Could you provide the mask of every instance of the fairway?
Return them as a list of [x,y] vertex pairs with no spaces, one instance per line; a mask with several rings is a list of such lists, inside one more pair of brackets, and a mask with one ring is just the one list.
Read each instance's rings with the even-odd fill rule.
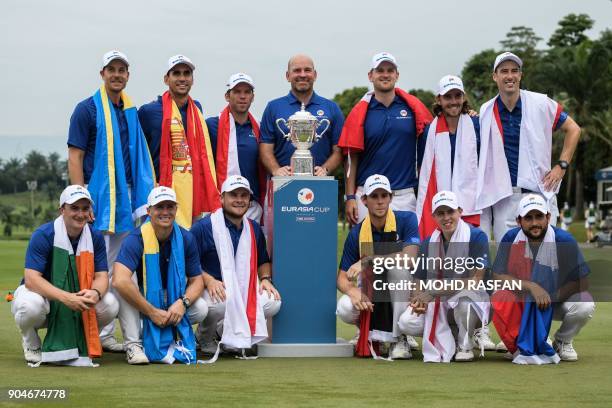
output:
[[[556,366],[516,366],[503,359],[501,354],[488,352],[485,358],[472,363],[424,364],[418,351],[414,360],[389,362],[353,358],[339,359],[264,359],[245,361],[225,357],[213,365],[183,366],[128,366],[122,354],[104,354],[97,369],[58,367],[29,368],[24,364],[19,335],[10,311],[10,303],[3,302],[0,311],[0,343],[0,387],[5,394],[7,388],[67,388],[69,393],[68,399],[56,405],[108,407],[113,406],[268,406],[424,406],[471,407],[485,404],[492,407],[569,406],[599,407],[609,405],[612,398],[612,356],[608,347],[612,336],[612,304],[599,302],[593,319],[573,343],[581,357],[577,363],[562,363]],[[26,241],[0,241],[0,288],[2,295],[16,287],[21,276]],[[610,250],[585,249],[587,259],[610,258]],[[338,337],[351,338],[355,329],[338,322]],[[0,406],[24,406],[24,403],[10,403],[2,396]]]

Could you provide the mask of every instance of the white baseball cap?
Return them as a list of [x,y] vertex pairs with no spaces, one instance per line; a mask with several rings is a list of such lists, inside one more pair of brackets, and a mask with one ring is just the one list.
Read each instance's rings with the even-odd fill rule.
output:
[[151,191],[148,196],[147,201],[147,206],[150,207],[154,206],[159,203],[165,201],[171,201],[177,203],[176,193],[171,188],[163,186],[158,186]]
[[523,217],[533,210],[537,210],[543,214],[547,214],[549,212],[547,203],[543,197],[537,194],[530,194],[521,199],[519,204],[518,213],[519,216]]
[[368,177],[365,182],[364,189],[364,194],[367,196],[371,194],[378,189],[382,189],[392,194],[392,190],[388,178],[383,175],[375,174]]
[[247,190],[252,194],[253,194],[252,190],[251,190],[249,181],[245,177],[237,175],[232,175],[227,178],[222,185],[221,193],[233,191],[239,188],[243,188]]
[[454,210],[458,209],[459,207],[458,201],[456,196],[453,192],[449,191],[440,191],[436,194],[435,194],[432,200],[432,213],[436,212],[436,209],[442,206],[446,206]]
[[372,61],[371,68],[374,69],[378,68],[378,66],[382,63],[386,61],[392,63],[397,69],[398,65],[397,62],[394,56],[391,54],[387,52],[382,52],[377,54],[372,57]]
[[456,89],[460,90],[461,92],[465,93],[463,84],[462,79],[458,77],[453,75],[447,75],[441,78],[439,82],[438,95],[442,96],[451,90]]
[[195,70],[195,66],[191,60],[186,56],[180,54],[170,57],[168,61],[168,67],[167,71],[168,71],[172,70],[175,66],[180,64],[184,64],[188,65],[191,69],[192,71]]
[[493,67],[493,72],[495,72],[498,66],[502,63],[509,60],[514,62],[520,67],[518,68],[522,68],[523,62],[518,56],[511,52],[503,52],[496,57]]
[[254,82],[252,78],[248,75],[243,73],[236,73],[232,75],[231,75],[228,80],[226,86],[228,92],[232,89],[237,85],[241,83],[245,83],[249,85],[254,89]]
[[85,199],[89,200],[92,205],[93,201],[89,192],[86,188],[80,185],[70,185],[64,189],[60,196],[59,205],[61,207],[65,204],[72,204],[76,202],[81,199]]
[[103,69],[114,60],[120,60],[123,62],[129,67],[129,63],[126,55],[123,53],[117,50],[111,50],[103,55],[102,60],[102,64],[101,68]]

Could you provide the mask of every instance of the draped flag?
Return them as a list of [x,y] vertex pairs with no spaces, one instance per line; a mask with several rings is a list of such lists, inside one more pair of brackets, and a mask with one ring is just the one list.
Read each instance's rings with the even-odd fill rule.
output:
[[443,115],[437,116],[430,125],[423,160],[419,174],[419,184],[416,211],[419,221],[419,231],[421,239],[430,236],[437,227],[432,215],[432,200],[437,192],[445,190],[454,192],[463,211],[463,216],[469,223],[478,224],[480,211],[475,210],[476,180],[478,168],[478,158],[476,136],[473,123],[468,114],[461,114],[457,129],[455,149],[454,167],[460,171],[451,171],[451,146],[447,122]]
[[[543,94],[528,91],[520,90],[520,95],[522,114],[520,129],[520,138],[518,158],[517,186],[532,191],[541,193],[548,201],[558,192],[559,186],[556,191],[546,191],[542,181],[551,168],[552,133],[563,109],[561,105]],[[504,149],[504,136],[497,101],[498,95],[481,106],[480,113],[480,127],[481,143],[476,192],[476,209],[484,209],[513,194],[510,176]]]
[[120,233],[128,231],[134,228],[134,220],[146,214],[146,206],[148,194],[155,186],[155,178],[154,169],[148,146],[139,122],[136,108],[127,94],[122,91],[120,96],[123,103],[123,109],[128,128],[129,140],[129,152],[132,180],[131,196],[127,183],[118,120],[104,86],[94,93],[93,99],[96,109],[96,144],[93,170],[90,181],[87,187],[94,203],[94,213],[95,217],[94,228],[98,230],[113,233]]
[[[373,91],[368,91],[362,98],[353,108],[347,117],[338,143],[338,147],[342,148],[346,155],[350,150],[360,152],[364,150],[364,125],[369,104],[374,93]],[[395,94],[403,100],[414,113],[416,126],[416,132],[417,136],[421,134],[426,126],[432,119],[432,115],[425,105],[416,97],[398,88],[395,88]]]
[[[241,175],[238,158],[237,135],[236,130],[235,121],[228,105],[219,115],[219,122],[217,136],[216,159],[216,166],[217,186],[221,186],[227,177],[231,175]],[[258,160],[257,176],[259,183],[259,197],[255,197],[263,209],[266,192],[266,172],[260,160]],[[258,122],[249,112],[248,117],[258,145],[260,141],[260,130]]]
[[[42,347],[42,363],[49,363],[74,366],[95,366],[91,359],[102,356],[102,349],[98,334],[98,326],[94,307],[81,312],[73,311],[58,300],[50,300],[50,311],[47,318],[48,328]],[[63,217],[59,216],[54,222],[54,238],[53,243],[51,283],[56,287],[67,292],[74,293],[78,292],[82,289],[91,289],[94,276],[94,252],[92,236],[89,225],[85,225],[79,239],[75,253],[67,232]]]
[[[393,314],[392,303],[388,302],[375,302],[374,312],[370,312],[369,310],[361,311],[359,319],[360,325],[360,331],[358,341],[356,347],[356,354],[361,357],[375,356],[373,348],[369,348],[372,341],[390,341],[393,337]],[[374,255],[372,227],[369,215],[367,215],[361,225],[359,236],[359,244],[360,258]],[[370,300],[373,301],[372,272],[370,267],[362,277],[362,288]],[[395,233],[397,230],[395,213],[389,209],[387,213],[384,229],[384,233]]]
[[[144,297],[150,304],[159,309],[166,310],[186,293],[187,279],[185,272],[184,242],[180,228],[175,221],[170,239],[171,253],[168,265],[166,289],[163,288],[160,264],[159,243],[152,225],[148,220],[141,228],[144,248],[143,255],[143,282],[142,286]],[[175,326],[158,327],[148,316],[143,316],[143,344],[145,353],[149,361],[171,364],[175,361],[188,364],[197,363],[195,337],[186,312],[179,323]]]
[[[188,96],[187,107],[187,128],[185,129],[179,109],[168,91],[162,95],[162,105],[163,113],[160,152],[160,173],[159,184],[175,189],[179,202],[179,211],[190,210],[188,214],[177,214],[177,221],[181,221],[187,229],[191,226],[191,217],[195,217],[207,212],[211,212],[221,207],[213,156],[208,130],[202,114],[195,104],[192,98]],[[183,130],[188,148],[188,159],[181,165],[181,169],[176,170],[173,164],[171,129],[174,124]],[[185,174],[191,175],[189,180],[179,176]]]
[[243,227],[235,254],[234,249],[222,209],[218,209],[211,216],[211,220],[214,243],[218,253],[223,281],[226,293],[226,303],[223,327],[223,334],[215,355],[204,363],[213,363],[217,360],[221,344],[238,349],[249,348],[268,337],[267,329],[263,309],[263,305],[258,296],[259,291],[257,251],[257,245],[253,225],[253,221],[244,216],[242,222]]
[[[533,298],[530,294],[521,299],[511,291],[498,291],[492,295],[492,306],[494,310],[493,321],[500,337],[508,349],[514,356],[513,362],[517,364],[556,364],[561,360],[554,350],[547,342],[548,334],[552,323],[553,311],[552,304],[543,310],[538,308]],[[509,250],[507,274],[522,280],[529,280],[539,285],[550,294],[555,293],[557,285],[559,273],[554,229],[549,226],[543,241],[540,246],[535,260],[527,238],[521,229],[517,235]]]
[[[448,320],[448,312],[458,306],[461,299],[469,301],[468,316],[472,309],[476,312],[476,316],[482,321],[483,326],[487,324],[489,313],[489,301],[487,293],[483,291],[463,290],[447,299],[442,299],[437,296],[432,307],[427,308],[425,319],[423,342],[423,357],[425,362],[450,362],[456,352],[456,341],[451,330]],[[443,259],[447,258],[456,259],[462,258],[466,259],[469,255],[470,227],[465,221],[459,220],[458,225],[450,240],[448,251],[444,250],[441,231],[437,228],[431,236],[428,249],[428,259]],[[430,278],[441,279],[445,278],[441,270],[435,270]],[[460,345],[466,339],[457,339]],[[471,337],[471,332],[466,334]]]

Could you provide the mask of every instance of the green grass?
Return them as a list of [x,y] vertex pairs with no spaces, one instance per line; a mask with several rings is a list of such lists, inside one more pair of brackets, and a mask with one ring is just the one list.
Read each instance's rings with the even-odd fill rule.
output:
[[[612,336],[612,304],[599,302],[594,319],[584,328],[575,343],[581,359],[575,363],[562,363],[556,366],[516,366],[503,359],[501,354],[488,352],[485,358],[472,363],[424,364],[419,353],[413,361],[380,362],[369,359],[346,358],[342,359],[263,359],[244,361],[224,357],[215,365],[181,366],[152,365],[139,367],[126,365],[122,354],[105,354],[98,369],[59,367],[28,368],[23,361],[19,335],[10,312],[10,303],[1,302],[0,315],[0,389],[13,388],[69,388],[69,399],[61,405],[102,407],[121,406],[139,407],[160,406],[377,406],[398,407],[412,405],[450,407],[471,407],[481,405],[500,407],[541,407],[580,406],[591,407],[608,406],[612,398],[611,376],[612,358],[609,347]],[[0,242],[0,289],[3,294],[17,285],[22,274],[23,257],[26,243],[18,241]],[[585,249],[587,259],[612,259],[612,251],[604,249]],[[338,323],[338,336],[349,339],[354,333],[354,327]],[[25,406],[21,403],[10,404],[1,396],[0,406]],[[339,232],[339,247],[346,233]]]

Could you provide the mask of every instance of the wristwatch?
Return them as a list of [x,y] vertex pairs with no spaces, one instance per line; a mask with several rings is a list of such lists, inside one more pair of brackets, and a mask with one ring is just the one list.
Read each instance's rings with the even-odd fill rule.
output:
[[354,200],[356,199],[356,195],[354,194],[350,194],[348,195],[344,195],[344,200],[345,202],[349,200]]
[[569,165],[568,161],[560,160],[556,163],[560,166],[561,169],[566,170],[568,169]]
[[260,280],[260,281],[267,280],[271,282],[269,283],[273,283],[272,281],[272,277],[270,276],[263,276],[265,277],[261,277]]
[[180,295],[182,296],[180,298],[186,310],[187,309],[190,307],[191,303],[190,299],[184,295]]

